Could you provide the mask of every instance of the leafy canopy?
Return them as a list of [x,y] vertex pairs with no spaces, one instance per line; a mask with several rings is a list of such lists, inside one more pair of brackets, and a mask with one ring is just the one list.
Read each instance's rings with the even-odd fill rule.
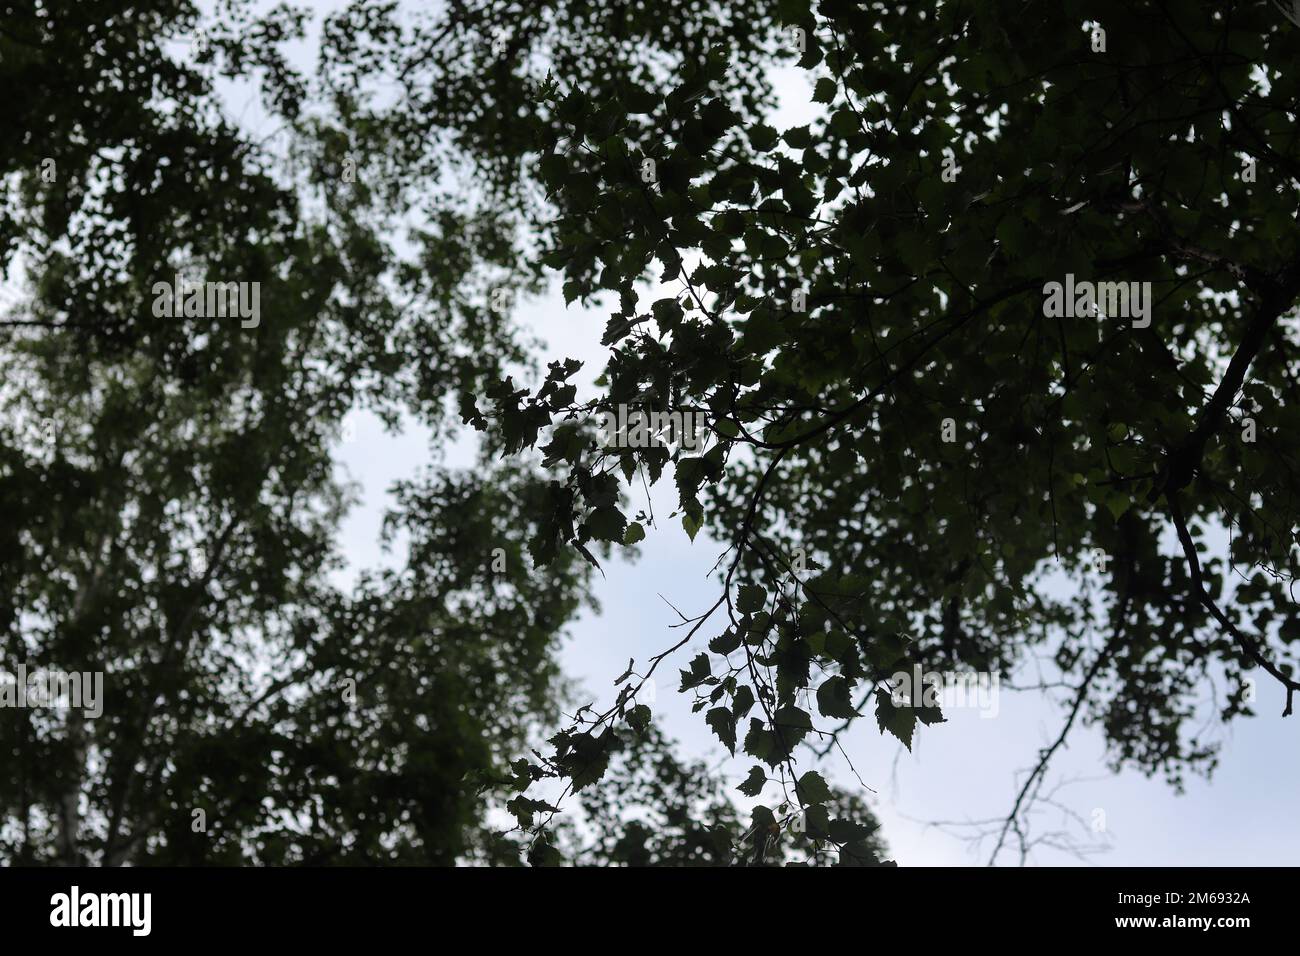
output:
[[[681,686],[724,746],[755,758],[754,791],[768,773],[794,802],[817,807],[823,794],[804,783],[795,754],[826,751],[865,712],[905,744],[941,714],[893,702],[890,675],[913,666],[1010,674],[1032,657],[1049,660],[1070,692],[1063,738],[1079,717],[1102,726],[1112,759],[1181,783],[1186,771],[1212,768],[1216,750],[1191,724],[1197,699],[1218,686],[1223,720],[1251,713],[1255,693],[1281,693],[1291,714],[1299,617],[1289,591],[1296,570],[1297,410],[1294,310],[1300,286],[1297,240],[1296,27],[1267,4],[1064,2],[1031,9],[1005,2],[928,5],[786,0],[760,12],[743,3],[680,7],[709,42],[661,44],[670,16],[652,22],[640,7],[592,15],[618,38],[619,57],[565,57],[563,39],[590,50],[594,32],[496,4],[469,4],[469,21],[504,27],[514,40],[507,50],[440,48],[451,97],[470,68],[488,78],[483,109],[451,124],[468,150],[502,151],[484,142],[509,88],[533,143],[503,146],[543,188],[541,262],[559,274],[567,300],[609,302],[608,362],[596,396],[579,400],[567,385],[577,365],[556,363],[542,388],[491,392],[464,416],[517,448],[541,447],[555,482],[532,552],[540,558],[676,530],[631,522],[623,496],[671,475],[687,534],[706,526],[726,546],[720,599],[670,651],[684,656]],[[639,722],[634,679],[610,709],[581,715],[538,770],[582,790],[595,783],[624,723]],[[603,446],[584,422],[619,407],[703,411],[713,433],[706,451]],[[1050,282],[1149,283],[1150,323],[1115,306],[1063,315],[1044,305]],[[802,69],[820,111],[812,122],[781,130],[764,121],[762,67]],[[1043,760],[1025,784],[1003,838],[1046,768]],[[641,679],[667,666],[668,651],[641,669]],[[553,3],[554,12],[592,11],[586,4]],[[442,21],[454,37],[466,18]]]

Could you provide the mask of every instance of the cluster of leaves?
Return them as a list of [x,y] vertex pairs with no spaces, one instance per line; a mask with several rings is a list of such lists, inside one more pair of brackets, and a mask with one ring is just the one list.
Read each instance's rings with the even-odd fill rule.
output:
[[[816,805],[791,760],[800,743],[828,750],[873,697],[879,725],[910,746],[916,723],[941,719],[918,706],[894,707],[887,681],[896,666],[967,667],[1008,675],[1032,655],[1055,663],[1073,709],[1103,726],[1113,759],[1181,783],[1186,770],[1212,768],[1216,747],[1188,727],[1197,697],[1222,684],[1224,719],[1250,712],[1247,677],[1265,676],[1291,700],[1300,612],[1287,592],[1298,564],[1294,329],[1283,321],[1300,295],[1300,250],[1295,233],[1300,157],[1295,137],[1297,32],[1266,4],[1066,2],[1031,11],[1012,3],[901,4],[786,0],[701,51],[682,50],[673,77],[611,64],[561,63],[527,110],[537,150],[530,168],[550,204],[540,262],[561,273],[566,299],[615,302],[604,340],[611,350],[598,398],[575,407],[556,381],[495,406],[495,428],[523,447],[549,422],[561,436],[544,450],[557,478],[535,555],[641,537],[618,508],[618,478],[674,476],[688,534],[707,524],[728,547],[721,598],[668,653],[684,649],[718,609],[728,618],[682,676],[720,740],[779,770],[790,801]],[[581,438],[581,416],[622,406],[707,413],[714,439],[705,453],[598,446]],[[620,723],[641,721],[631,685],[608,712],[584,714],[535,772],[587,786],[614,747]],[[736,88],[755,59],[805,70],[819,118],[776,130]],[[1044,285],[1067,279],[1151,283],[1151,324],[1116,315],[1049,316]],[[1053,570],[1077,582],[1065,598],[1044,584]],[[1099,594],[1087,572],[1095,554],[1106,556]]]
[[[868,866],[889,865],[876,820],[858,794],[829,787],[819,779],[815,786],[825,792],[825,801],[803,815],[789,805],[754,807],[747,825],[714,769],[699,761],[682,762],[669,742],[651,722],[623,731],[606,756],[607,762],[600,785],[584,787],[578,798],[576,819],[559,822],[531,846],[530,861],[539,866],[567,861],[582,866],[737,866],[810,865]],[[533,827],[538,818],[550,819],[559,809],[544,802],[520,795],[509,804],[523,829]],[[737,789],[751,797],[758,792],[749,780]]]

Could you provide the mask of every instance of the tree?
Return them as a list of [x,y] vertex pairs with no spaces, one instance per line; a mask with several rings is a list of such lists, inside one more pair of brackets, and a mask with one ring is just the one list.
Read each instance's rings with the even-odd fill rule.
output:
[[[0,396],[0,644],[6,669],[101,675],[104,708],[3,708],[0,741],[8,770],[0,784],[0,858],[17,863],[268,863],[451,862],[500,854],[469,775],[498,768],[551,721],[562,691],[552,655],[563,626],[582,600],[583,569],[565,557],[538,573],[523,560],[532,513],[549,491],[528,469],[486,462],[470,476],[439,465],[403,486],[389,527],[410,537],[410,560],[347,591],[331,580],[341,563],[332,537],[348,498],[334,474],[330,448],[349,409],[367,406],[392,424],[405,412],[445,439],[458,392],[524,357],[502,319],[457,297],[457,289],[495,255],[490,244],[476,261],[437,256],[441,247],[491,224],[447,214],[416,241],[431,267],[409,282],[387,244],[388,202],[344,171],[337,126],[299,112],[305,88],[278,53],[301,19],[281,9],[255,19],[245,4],[226,4],[209,44],[173,55],[173,44],[200,24],[190,4],[140,4],[123,18],[117,4],[21,4],[0,26],[0,65],[7,88],[43,91],[5,101],[13,130],[0,155],[7,184],[0,249],[7,275],[30,284],[20,306],[1,318],[3,385]],[[299,163],[280,177],[276,155],[224,119],[214,87],[217,74],[258,82]],[[256,283],[260,316],[160,309],[157,282]]]
[[[325,24],[321,75],[307,85],[278,52],[301,22],[285,9],[259,19],[232,2],[213,41],[182,66],[161,45],[198,22],[188,4],[145,4],[127,25],[106,5],[24,6],[0,28],[0,67],[14,86],[50,92],[4,105],[20,135],[0,156],[18,191],[7,198],[0,256],[35,279],[27,315],[7,323],[0,626],[11,655],[72,669],[102,662],[134,707],[101,723],[21,714],[2,732],[20,773],[3,789],[5,851],[17,859],[497,859],[511,847],[478,827],[486,806],[446,783],[467,770],[520,812],[534,862],[554,860],[553,812],[530,803],[547,784],[590,802],[650,720],[638,690],[669,667],[724,748],[746,754],[745,795],[763,799],[730,858],[767,861],[763,830],[805,820],[828,853],[857,857],[855,813],[803,759],[828,753],[864,712],[906,745],[944,718],[897,674],[970,669],[1007,677],[1032,658],[1049,661],[1068,692],[1060,737],[1040,754],[997,835],[993,857],[1029,846],[1025,822],[1055,752],[1078,723],[1100,725],[1113,761],[1181,782],[1214,766],[1216,751],[1188,723],[1206,689],[1225,721],[1252,714],[1257,692],[1294,697],[1295,452],[1292,314],[1300,283],[1295,234],[1294,26],[1269,4],[1063,3],[1039,10],[1001,2],[930,5],[680,0],[664,5],[459,0],[406,21],[398,4],[358,0]],[[518,758],[556,703],[548,647],[605,552],[667,529],[628,508],[639,487],[672,474],[683,530],[726,541],[718,598],[673,646],[622,676],[612,705],[581,707],[538,759]],[[345,498],[329,474],[328,439],[349,407],[420,418],[441,441],[466,424],[483,436],[482,488],[442,473],[409,488],[399,518],[422,543],[405,572],[373,578],[346,597],[328,585],[329,532]],[[578,397],[576,361],[554,362],[538,382],[497,293],[515,301],[558,272],[567,300],[613,302],[597,395]],[[269,321],[247,334],[194,315],[162,319],[141,306],[157,278],[184,270],[261,282]],[[220,71],[259,84],[290,145],[277,155],[221,120],[211,84]],[[782,131],[766,123],[772,66],[804,69],[820,116]],[[703,418],[704,448],[591,425],[629,413]],[[182,811],[193,792],[209,794],[233,829],[205,843],[184,836]],[[698,852],[694,829],[679,851],[647,834],[598,844],[627,861]],[[504,581],[445,562],[500,545],[508,555]],[[462,647],[521,615],[529,624],[517,647]],[[446,738],[411,724],[375,741],[397,710],[422,705]],[[254,758],[212,773],[216,734]],[[355,679],[359,710],[344,711],[325,684]],[[446,794],[444,805],[378,804],[410,792]],[[362,767],[365,787],[336,786],[341,767]],[[421,758],[394,771],[386,755],[406,747]],[[430,679],[452,696],[447,710],[426,700]],[[504,673],[530,677],[499,698]],[[249,677],[253,656],[276,667]]]
[[[640,7],[604,14],[626,57],[544,58],[571,23],[550,32],[503,4],[456,4],[438,28],[453,36],[464,21],[504,25],[515,44],[487,75],[527,90],[531,71],[551,70],[525,114],[537,146],[505,148],[547,191],[544,264],[562,273],[566,298],[616,300],[604,340],[611,352],[598,397],[577,402],[562,366],[532,395],[501,388],[465,418],[526,449],[553,425],[545,453],[563,507],[542,516],[539,556],[640,538],[617,497],[671,471],[688,534],[706,524],[728,546],[719,599],[677,644],[642,668],[647,678],[675,652],[696,654],[682,676],[719,738],[777,773],[788,799],[816,807],[794,762],[801,743],[823,752],[866,710],[904,743],[941,715],[895,694],[897,671],[967,668],[1007,675],[1034,654],[1051,660],[1070,692],[1060,738],[1039,757],[997,839],[994,858],[1017,836],[1059,742],[1082,720],[1103,728],[1113,761],[1170,779],[1213,768],[1215,752],[1188,723],[1198,693],[1218,686],[1222,720],[1252,713],[1257,681],[1280,689],[1291,715],[1299,618],[1288,591],[1296,566],[1293,312],[1300,283],[1294,223],[1300,158],[1293,135],[1295,27],[1268,4],[1068,3],[1030,11],[1012,3],[876,4],[791,0],[769,12],[718,3],[696,21],[712,42],[667,51]],[[706,452],[597,442],[584,421],[619,410],[701,412],[712,434]],[[537,772],[587,785],[633,712],[634,681],[609,709],[582,714]],[[823,115],[808,125],[778,131],[754,111],[763,94],[741,93],[757,62],[804,68]],[[502,112],[486,108],[451,128],[476,150]],[[441,46],[452,81],[488,55]],[[1049,573],[1069,575],[1077,586],[1066,598],[1046,585]],[[650,280],[671,285],[668,296],[643,295]]]
[[701,761],[682,762],[674,752],[673,745],[650,723],[622,735],[601,785],[585,789],[579,797],[581,814],[576,824],[567,824],[559,835],[563,851],[556,856],[584,866],[711,866],[734,865],[880,865],[886,849],[878,834],[879,824],[857,793],[829,787],[828,803],[845,832],[833,834],[850,849],[830,853],[825,819],[815,812],[805,818],[790,806],[778,807],[779,818],[760,804],[746,826],[734,802],[723,788],[715,771]]

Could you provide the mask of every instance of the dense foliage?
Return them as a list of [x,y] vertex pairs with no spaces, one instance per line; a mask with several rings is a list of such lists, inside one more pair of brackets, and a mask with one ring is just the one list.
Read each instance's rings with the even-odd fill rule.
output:
[[[778,799],[821,806],[820,780],[794,765],[804,743],[822,752],[863,712],[905,743],[941,713],[891,693],[890,675],[914,666],[1011,674],[1031,655],[1049,658],[1070,692],[1063,732],[1028,779],[1002,833],[1015,832],[1052,753],[1080,718],[1102,726],[1114,761],[1180,781],[1216,759],[1192,720],[1197,700],[1214,687],[1221,719],[1252,713],[1257,694],[1290,715],[1296,683],[1291,648],[1300,631],[1294,601],[1297,428],[1294,308],[1300,283],[1296,230],[1296,24],[1270,3],[1066,2],[1028,9],[1014,3],[864,4],[786,0],[760,11],[725,3],[699,21],[708,43],[660,43],[674,28],[641,7],[604,8],[626,57],[548,58],[563,38],[593,41],[564,18],[585,4],[546,5],[555,18],[501,4],[469,5],[537,43],[476,62],[478,73],[535,85],[535,153],[523,158],[546,191],[545,264],[561,273],[567,299],[610,301],[609,362],[599,395],[581,401],[567,384],[577,364],[556,365],[544,386],[526,394],[506,384],[464,414],[514,448],[543,447],[556,491],[533,550],[541,558],[655,532],[617,503],[620,494],[671,475],[688,534],[705,525],[728,546],[719,601],[679,643],[636,672],[647,678],[674,653],[683,658],[682,685],[724,745],[755,758],[755,788],[772,774]],[[622,725],[642,720],[634,678],[614,706],[582,715],[532,773],[592,785]],[[705,453],[597,441],[584,421],[617,408],[702,411],[714,436]],[[747,84],[754,60],[803,69],[821,114],[809,124],[777,130],[755,114]],[[482,124],[471,115],[459,129],[473,144]]]
[[[182,57],[166,46],[200,24],[190,4],[155,0],[120,14],[115,3],[4,4],[0,64],[7,85],[40,93],[5,101],[3,265],[32,284],[4,331],[0,480],[0,621],[7,658],[109,675],[113,703],[99,720],[5,711],[2,848],[12,860],[506,860],[515,846],[485,831],[486,807],[498,800],[515,816],[533,862],[710,863],[806,858],[873,863],[882,855],[868,813],[809,766],[863,716],[908,746],[944,715],[891,684],[897,671],[972,671],[1009,677],[1045,658],[1068,693],[1061,733],[1028,776],[996,846],[1018,837],[1052,755],[1080,721],[1101,726],[1113,761],[1180,782],[1215,765],[1194,716],[1209,691],[1220,719],[1294,709],[1295,537],[1297,219],[1297,25],[1271,2],[855,3],[833,0],[631,2],[456,0],[429,9],[358,0],[324,21],[317,74],[304,79],[283,58],[302,16],[221,3],[208,38]],[[725,543],[717,598],[664,652],[618,676],[614,701],[587,705],[533,752],[559,701],[552,650],[604,555],[657,533],[700,533]],[[472,425],[485,462],[472,476],[436,468],[402,488],[392,528],[412,541],[407,566],[340,589],[332,535],[347,498],[331,472],[330,446],[348,409],[423,423],[441,446]],[[538,381],[507,307],[553,280],[568,300],[609,305],[608,361],[594,394],[579,395],[576,360],[555,362]],[[691,707],[748,771],[740,792],[759,801],[745,827],[700,767],[683,767],[658,736],[638,689],[674,666]],[[263,321],[255,328],[148,311],[152,283],[180,273],[262,282]],[[703,415],[709,438],[700,450],[600,434],[594,424],[621,410]],[[283,140],[258,143],[222,116],[217,77],[256,87]],[[769,125],[774,69],[804,78],[817,115],[792,129]],[[678,494],[671,524],[636,503],[645,486],[666,480]],[[570,834],[555,819],[570,792],[592,822]],[[807,853],[778,857],[766,841],[798,826]],[[195,833],[192,811],[207,808],[212,831]],[[661,808],[647,827],[627,804]]]

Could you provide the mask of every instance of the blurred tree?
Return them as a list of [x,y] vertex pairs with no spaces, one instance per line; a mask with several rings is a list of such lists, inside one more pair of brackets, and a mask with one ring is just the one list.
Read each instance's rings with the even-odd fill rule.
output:
[[[412,240],[419,278],[388,245],[393,207],[348,170],[332,126],[300,111],[306,88],[278,52],[302,22],[286,8],[255,17],[246,3],[226,3],[206,22],[189,3],[7,3],[0,19],[0,73],[6,88],[36,93],[4,98],[0,166],[6,176],[0,247],[6,274],[22,293],[0,319],[0,667],[104,673],[103,716],[55,708],[0,709],[0,860],[16,863],[375,863],[497,858],[504,846],[483,824],[489,799],[466,780],[525,748],[555,715],[560,689],[553,650],[581,598],[586,571],[566,560],[535,572],[524,557],[530,521],[549,491],[528,469],[485,463],[469,475],[440,466],[400,489],[389,531],[410,541],[409,559],[343,590],[334,535],[349,498],[330,457],[348,410],[367,407],[390,426],[411,415],[441,444],[451,435],[456,395],[525,358],[504,318],[464,293],[505,249],[483,242],[473,257],[443,255],[458,242],[495,230],[489,220],[447,213]],[[260,320],[155,313],[153,284],[176,279],[260,283]],[[254,83],[288,145],[277,153],[225,119],[216,80]]]

